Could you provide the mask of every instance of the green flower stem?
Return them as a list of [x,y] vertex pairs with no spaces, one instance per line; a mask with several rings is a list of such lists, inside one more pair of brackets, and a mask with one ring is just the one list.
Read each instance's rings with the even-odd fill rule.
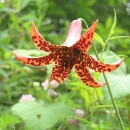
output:
[[91,112],[90,121],[89,130],[91,130],[91,126],[93,117],[94,111],[94,91],[95,91],[93,87],[92,93],[93,97],[92,95],[92,107],[93,105]]
[[[78,18],[85,23],[85,24],[87,30],[88,28],[87,22],[82,18]],[[86,31],[86,30],[85,29],[85,31]]]
[[105,49],[106,45],[109,40],[111,36],[111,35],[110,33],[105,42],[105,46],[102,48],[102,52],[100,58],[96,58],[101,61],[102,59],[103,53]]
[[[123,124],[122,119],[121,118],[116,104],[111,91],[109,83],[105,74],[103,72],[103,76],[107,85],[107,86],[111,99],[112,102],[117,115],[120,125],[122,129],[123,130],[125,130]],[[99,61],[99,58],[97,50],[94,44],[95,43],[92,44],[97,58]]]

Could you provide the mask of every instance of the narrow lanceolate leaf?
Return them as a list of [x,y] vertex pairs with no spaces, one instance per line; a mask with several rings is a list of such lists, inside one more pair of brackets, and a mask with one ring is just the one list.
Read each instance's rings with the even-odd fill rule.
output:
[[112,26],[110,30],[110,34],[113,34],[114,32],[114,30],[116,26],[117,21],[116,12],[114,8],[114,20]]
[[94,39],[96,39],[103,47],[105,44],[101,37],[96,33],[94,33]]
[[[104,108],[107,107],[105,108],[109,107],[113,107],[113,105],[111,104],[107,105],[98,105],[93,108]],[[126,106],[118,105],[116,106],[126,108]]]
[[121,38],[130,38],[130,36],[118,36],[114,37],[111,37],[109,40]]

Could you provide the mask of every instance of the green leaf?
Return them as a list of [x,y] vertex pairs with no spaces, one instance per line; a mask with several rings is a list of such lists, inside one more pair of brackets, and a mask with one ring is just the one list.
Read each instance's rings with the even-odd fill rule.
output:
[[85,102],[85,107],[88,109],[90,106],[92,102],[93,97],[94,95],[94,101],[100,100],[103,96],[102,89],[103,88],[97,88],[94,90],[95,92],[93,96],[93,89],[95,88],[92,88],[86,85],[81,82],[72,82],[68,84],[74,85],[74,87],[70,89],[73,91],[79,91]]
[[7,8],[0,8],[0,12],[13,13],[19,12],[15,9],[6,7]]
[[30,101],[23,101],[18,103],[12,107],[12,112],[22,118],[29,128],[31,130],[45,130],[53,126],[58,121],[61,119],[66,118],[73,115],[73,109],[70,107],[64,104],[59,103],[55,103],[50,105],[46,105],[42,102]]
[[19,5],[21,10],[28,6],[28,5],[30,1],[31,0],[22,0],[20,4],[21,5]]
[[[129,86],[130,82],[129,78],[130,80],[130,74],[128,75],[116,75],[109,73],[111,74],[108,74],[106,75],[109,82],[110,87],[114,98],[119,98],[127,95],[130,94],[130,88]],[[107,87],[104,87],[103,90],[104,96],[103,100],[105,103],[111,100]]]
[[[129,78],[130,80],[130,73],[128,76],[126,73],[126,64],[125,66],[124,62],[122,62],[121,66],[114,71],[106,74],[111,90],[114,98],[117,98],[125,96],[128,94],[130,94],[130,88],[129,86],[130,82]],[[119,60],[120,58],[114,53],[110,51],[106,52],[104,54],[105,57],[113,55],[111,56],[115,56],[115,57],[107,59],[103,62],[107,63],[105,62],[109,63],[113,63]],[[103,87],[103,95],[104,93],[103,101],[106,103],[110,101],[111,100],[107,87]],[[104,81],[104,79],[102,75],[100,78],[100,79],[103,83]]]
[[[98,105],[93,108],[102,108],[113,107],[113,105],[111,104],[107,105],[109,104],[105,105]],[[116,106],[126,108],[126,106],[118,105]]]
[[116,12],[114,8],[114,20],[112,26],[110,30],[110,34],[113,34],[114,32],[114,30],[116,26],[117,20],[116,16]]
[[103,60],[110,59],[110,58],[119,57],[119,56],[122,57],[126,58],[128,56],[124,55],[118,55],[114,56],[109,56],[104,58]]
[[90,122],[85,119],[77,117],[75,117],[76,119],[82,122],[90,124]]
[[3,39],[7,38],[8,37],[8,33],[5,31],[0,31],[0,40]]
[[0,118],[0,129],[3,130],[6,128],[8,128],[10,127],[8,126],[13,127],[15,123],[16,124],[20,123],[20,119],[15,115],[11,115],[7,113],[6,114],[2,114]]
[[109,40],[121,38],[130,38],[130,36],[114,36],[116,37],[111,37]]
[[101,37],[96,33],[94,33],[94,39],[98,41],[100,43],[101,43],[102,46],[106,45],[105,44]]

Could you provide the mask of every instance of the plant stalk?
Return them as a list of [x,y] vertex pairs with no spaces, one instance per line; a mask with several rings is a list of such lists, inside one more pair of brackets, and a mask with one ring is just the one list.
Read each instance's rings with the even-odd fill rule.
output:
[[93,87],[92,93],[93,97],[92,95],[92,107],[90,120],[89,130],[91,130],[92,120],[93,120],[94,108],[94,91],[95,91]]
[[[107,86],[111,99],[112,102],[115,110],[116,112],[116,114],[118,118],[118,120],[120,124],[122,130],[125,130],[123,124],[122,120],[120,115],[116,104],[111,91],[109,83],[105,74],[103,72],[103,76],[107,85]],[[93,42],[92,45],[94,49],[97,59],[100,60],[98,54],[97,50]]]

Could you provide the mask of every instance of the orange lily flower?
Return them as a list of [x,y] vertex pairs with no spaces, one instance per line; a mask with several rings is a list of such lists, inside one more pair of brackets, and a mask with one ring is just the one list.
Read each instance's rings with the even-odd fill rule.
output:
[[50,81],[55,80],[59,83],[62,83],[69,75],[73,67],[78,75],[82,82],[91,87],[99,87],[104,86],[107,84],[105,83],[100,83],[94,79],[93,78],[90,73],[88,69],[89,68],[101,73],[110,72],[118,68],[122,62],[123,58],[116,62],[117,63],[109,64],[105,64],[96,60],[86,53],[91,45],[92,43],[93,38],[96,26],[98,22],[98,20],[96,20],[90,28],[81,36],[82,24],[81,19],[77,19],[77,20],[72,21],[70,25],[68,34],[67,38],[64,43],[60,46],[61,45],[52,45],[41,36],[35,26],[33,22],[32,25],[32,39],[37,48],[46,52],[49,52],[49,54],[45,56],[37,57],[22,56],[17,54],[13,52],[12,53],[18,60],[25,64],[27,64],[33,66],[43,66],[54,63],[54,66],[50,77]]

